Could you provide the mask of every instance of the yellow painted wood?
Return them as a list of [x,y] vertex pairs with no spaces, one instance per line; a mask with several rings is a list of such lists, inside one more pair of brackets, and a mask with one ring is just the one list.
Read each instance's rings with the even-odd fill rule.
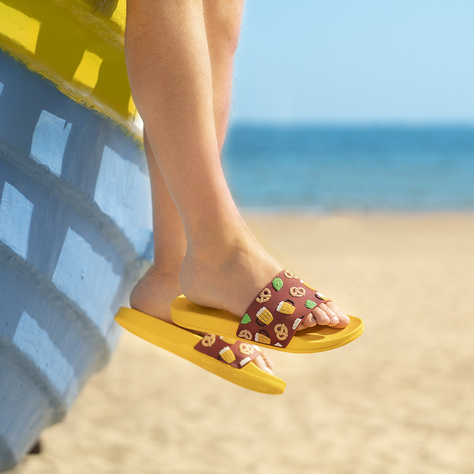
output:
[[79,82],[85,86],[93,89],[97,83],[99,75],[101,65],[103,61],[99,56],[86,50],[80,63],[74,74],[73,81]]
[[41,23],[35,19],[28,16],[23,13],[0,2],[0,22],[3,24],[2,33],[21,48],[23,48],[30,53],[35,53],[37,40]]
[[61,91],[80,103],[104,113],[135,133],[139,133],[137,125],[139,119],[131,97],[124,57],[123,41],[126,13],[126,0],[0,0],[0,48],[24,62],[29,69],[42,75],[53,82]]
[[121,30],[124,31],[125,27],[126,15],[126,0],[119,0],[116,8],[112,15],[111,20],[114,21]]

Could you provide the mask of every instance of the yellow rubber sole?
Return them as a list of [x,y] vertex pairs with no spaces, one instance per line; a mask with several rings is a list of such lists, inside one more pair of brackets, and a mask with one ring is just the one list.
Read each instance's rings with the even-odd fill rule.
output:
[[[248,340],[237,337],[236,333],[240,321],[238,317],[228,312],[211,308],[203,307],[191,302],[182,294],[172,302],[171,309],[173,322],[180,326],[191,330],[216,334],[248,342]],[[297,332],[286,348],[280,348],[252,341],[252,343],[274,350],[295,353],[311,353],[327,351],[341,347],[351,342],[360,336],[364,331],[363,321],[359,318],[350,315],[350,324],[342,329],[335,329],[325,326],[317,326]]]
[[223,362],[196,351],[194,347],[202,337],[180,327],[170,324],[139,311],[133,309],[121,307],[115,317],[116,322],[135,335],[153,344],[177,355],[214,374],[244,388],[265,394],[282,394],[287,386],[285,381],[260,369],[255,364],[250,363],[239,369],[232,367]]

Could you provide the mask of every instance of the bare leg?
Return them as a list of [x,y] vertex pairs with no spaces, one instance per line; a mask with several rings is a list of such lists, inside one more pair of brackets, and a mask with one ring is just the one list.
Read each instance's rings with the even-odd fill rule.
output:
[[131,293],[130,299],[131,307],[171,323],[170,307],[172,300],[182,293],[179,282],[179,274],[186,251],[186,238],[179,214],[166,186],[152,151],[145,130],[144,137],[144,142],[151,184],[153,212],[154,244],[154,263],[146,273],[139,281]]
[[[145,122],[153,151],[183,222],[188,245],[181,273],[181,287],[189,298],[199,304],[223,308],[240,315],[254,296],[281,268],[258,244],[241,218],[228,190],[219,161],[219,145],[216,132],[213,96],[211,61],[206,33],[203,6],[200,1],[186,0],[172,0],[156,2],[152,0],[129,0],[127,36],[127,53],[130,79],[136,103]],[[315,309],[314,318],[307,318],[306,325],[325,324],[342,328],[349,320],[334,306]]]
[[[154,246],[154,264],[136,286],[131,295],[131,303],[132,307],[170,322],[170,302],[180,294],[179,275],[186,249],[186,238],[180,217],[163,179],[150,145],[145,130],[144,141],[152,187],[153,203],[153,217],[155,233]],[[204,3],[206,32],[211,60],[213,91],[213,104],[217,142],[220,151],[223,146],[229,114],[231,93],[233,60],[239,37],[243,0],[229,2],[225,1],[206,0]]]
[[[145,131],[144,142],[152,187],[153,207],[153,225],[155,230],[154,247],[154,263],[142,279],[137,283],[130,297],[132,307],[171,323],[170,307],[172,300],[182,293],[179,283],[179,274],[186,251],[186,238],[180,216],[165,184]],[[230,3],[207,0],[206,15],[206,28],[212,64],[213,95],[216,135],[220,151],[222,149],[226,131],[230,106],[233,58],[237,45],[243,1],[232,2],[233,8],[229,8]],[[272,362],[265,352],[254,361],[259,368],[272,371],[274,367]]]

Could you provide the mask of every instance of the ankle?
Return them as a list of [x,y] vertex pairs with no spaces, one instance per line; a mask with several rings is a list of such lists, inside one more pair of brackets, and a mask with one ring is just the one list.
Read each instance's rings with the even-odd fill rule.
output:
[[137,284],[143,280],[150,281],[158,280],[173,281],[179,281],[179,276],[182,264],[182,260],[179,265],[173,264],[166,265],[160,262],[154,263],[150,266],[143,276],[142,276]]
[[164,271],[153,264],[137,283],[130,294],[130,306],[133,308],[163,320],[171,322],[169,310],[172,300],[182,293],[179,283],[179,272],[171,271]]
[[158,266],[153,264],[137,282],[132,290],[130,294],[130,303],[132,307],[136,307],[137,302],[141,302],[144,300],[148,300],[153,298],[153,294],[157,291],[157,288],[165,286],[170,287],[179,287],[179,269],[178,271],[167,269],[163,269]]
[[207,260],[217,255],[225,257],[226,253],[230,254],[236,250],[250,248],[255,242],[255,238],[239,214],[232,216],[227,216],[221,219],[216,219],[211,222],[204,222],[193,230],[188,237],[188,244],[185,259],[191,257],[195,259]]
[[215,245],[199,247],[194,250],[189,249],[183,263],[180,275],[180,285],[185,296],[194,303],[204,306],[217,307],[238,314],[246,309],[251,298],[276,274],[281,270],[281,266],[264,250],[250,232],[245,232],[232,240],[228,238],[224,244],[219,242]]
[[[186,236],[187,246],[203,246],[221,239],[225,242],[230,238],[233,240],[234,236],[238,235],[247,227],[230,195],[226,198],[224,195],[221,199],[216,196],[212,199],[206,200],[206,205],[202,205],[189,216],[182,216]],[[222,194],[228,193],[228,190],[222,190]]]

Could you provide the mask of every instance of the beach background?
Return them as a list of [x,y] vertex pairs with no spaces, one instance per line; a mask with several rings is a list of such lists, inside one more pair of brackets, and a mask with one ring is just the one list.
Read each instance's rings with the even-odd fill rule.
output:
[[[249,2],[236,75],[236,100],[232,125],[224,153],[224,164],[232,191],[256,237],[285,265],[332,297],[345,310],[364,319],[366,331],[357,341],[335,351],[309,355],[272,354],[277,374],[289,383],[282,396],[263,396],[235,386],[125,332],[110,365],[92,378],[63,423],[47,429],[41,437],[43,453],[29,457],[11,474],[156,473],[172,474],[271,473],[317,472],[327,474],[472,474],[474,470],[474,346],[472,338],[474,303],[474,144],[473,72],[463,61],[462,49],[473,40],[469,2],[404,2],[384,8],[369,0],[347,7],[343,15],[334,7],[312,12],[316,23],[311,30],[309,13],[294,28],[295,35],[309,32],[315,36],[306,41],[321,48],[313,69],[323,72],[311,78],[315,93],[304,102],[306,109],[298,111],[288,105],[303,102],[294,94],[312,89],[287,80],[286,74],[293,70],[304,43],[295,41],[278,65],[281,77],[268,82],[268,66],[254,59],[265,57],[266,40],[281,41],[281,25],[290,25],[295,9],[278,0],[271,11]],[[323,71],[341,72],[341,62],[330,62],[356,51],[357,60],[337,80]],[[348,47],[330,41],[327,24],[349,33]],[[362,18],[370,8],[380,15],[376,24]],[[381,66],[357,82],[370,63]],[[271,17],[264,28],[273,28],[273,35],[261,29],[264,14]],[[325,9],[317,2],[300,2],[308,8]],[[396,45],[404,54],[389,54]],[[299,65],[309,73],[307,60]]]
[[471,474],[474,470],[474,410],[472,400],[474,389],[473,347],[472,338],[474,298],[472,287],[474,244],[474,216],[469,214],[343,214],[331,215],[265,214],[247,213],[248,222],[259,238],[285,265],[319,285],[349,311],[364,318],[366,331],[358,340],[338,350],[312,355],[294,355],[272,352],[278,375],[289,383],[282,396],[260,395],[233,385],[131,335],[125,333],[108,368],[94,376],[63,423],[47,429],[42,436],[43,454],[28,457],[12,474],[151,473],[193,474],[314,472],[332,474],[373,473]]

